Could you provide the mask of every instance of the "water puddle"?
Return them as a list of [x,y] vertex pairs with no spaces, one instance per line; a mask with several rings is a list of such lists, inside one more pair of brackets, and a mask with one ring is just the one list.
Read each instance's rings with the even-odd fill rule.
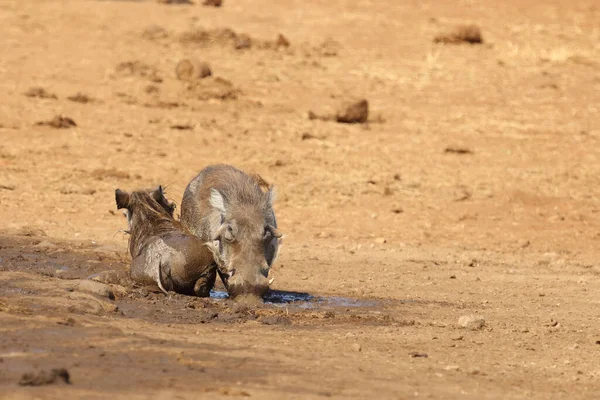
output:
[[[324,296],[315,296],[308,293],[287,291],[271,290],[263,298],[266,304],[277,306],[283,306],[294,305],[295,307],[307,309],[326,308],[372,307],[377,306],[378,302],[374,300],[357,299],[334,296],[330,297]],[[229,298],[226,291],[213,290],[210,294],[211,299],[220,300]]]

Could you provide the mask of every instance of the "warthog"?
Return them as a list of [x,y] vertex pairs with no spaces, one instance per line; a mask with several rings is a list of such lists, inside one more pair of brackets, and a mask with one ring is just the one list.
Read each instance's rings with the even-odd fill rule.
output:
[[218,272],[231,297],[242,294],[251,294],[262,296],[269,288],[269,271],[277,255],[282,235],[278,230],[272,204],[274,200],[274,191],[259,175],[249,175],[229,165],[213,165],[205,168],[189,183],[183,195],[181,220],[191,231],[203,241],[214,241],[214,248],[218,249],[215,259],[220,260]]
[[178,221],[173,218],[174,205],[165,198],[162,186],[155,189],[128,193],[118,189],[114,192],[118,209],[126,209],[129,226],[129,249],[132,259],[130,274],[134,281],[147,285],[157,285],[163,292],[174,291],[178,293],[208,297],[217,275],[213,254],[218,254],[218,249],[210,249],[214,242],[205,243],[195,236]]

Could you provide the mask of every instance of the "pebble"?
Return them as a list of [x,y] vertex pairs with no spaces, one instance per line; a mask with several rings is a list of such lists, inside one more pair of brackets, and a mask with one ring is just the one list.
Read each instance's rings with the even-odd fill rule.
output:
[[77,290],[84,292],[95,294],[113,300],[115,299],[114,293],[108,285],[102,283],[87,279],[81,280],[77,286]]
[[367,99],[362,99],[358,100],[351,100],[343,103],[336,114],[335,118],[337,122],[342,123],[365,123],[368,119],[369,109],[369,105]]
[[463,335],[457,334],[452,336],[451,335],[451,340],[456,341],[463,340]]
[[472,330],[480,330],[484,327],[486,323],[484,318],[480,316],[476,315],[463,315],[458,320],[458,325],[464,328]]
[[356,343],[353,343],[351,347],[354,352],[361,352],[362,350],[362,346],[360,344]]

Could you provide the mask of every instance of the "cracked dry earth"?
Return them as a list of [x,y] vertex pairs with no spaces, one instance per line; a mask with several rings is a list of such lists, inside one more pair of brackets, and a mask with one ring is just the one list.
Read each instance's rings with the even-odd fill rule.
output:
[[[594,0],[565,3],[557,0],[460,1],[226,0],[221,7],[141,1],[21,0],[0,3],[0,326],[0,399],[60,398],[279,398],[595,399],[600,389],[600,264],[600,62],[600,8]],[[115,210],[114,191],[166,185],[168,197],[179,203],[186,184],[208,163],[226,162],[261,175],[279,189],[276,211],[286,240],[274,269],[274,298],[264,304],[160,294],[131,284],[127,279],[126,220]],[[357,125],[308,118],[308,112],[330,116],[341,102],[357,97],[369,99],[369,121]],[[434,38],[462,24],[474,24],[481,29],[482,44],[434,43]],[[195,82],[179,81],[174,70],[184,57],[209,62],[212,75]],[[105,286],[84,281],[89,277],[104,282]]]

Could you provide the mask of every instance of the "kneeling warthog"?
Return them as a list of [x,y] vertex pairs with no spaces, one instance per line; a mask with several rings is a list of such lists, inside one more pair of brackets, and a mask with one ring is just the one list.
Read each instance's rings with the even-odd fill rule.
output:
[[181,221],[204,242],[213,241],[213,247],[219,250],[215,257],[220,262],[218,272],[231,297],[242,294],[252,294],[261,296],[268,291],[270,283],[268,279],[269,271],[276,257],[282,235],[278,230],[275,216],[272,205],[274,198],[274,192],[259,175],[249,175],[229,165],[213,165],[205,168],[189,183],[183,195]]
[[178,293],[208,297],[217,275],[213,254],[218,254],[218,249],[210,249],[214,242],[205,243],[195,236],[178,221],[173,218],[174,205],[165,198],[162,186],[155,189],[128,193],[118,189],[114,192],[118,209],[127,209],[130,236],[129,243],[129,250],[132,257],[131,277],[134,281],[147,285],[157,285],[163,292],[174,291]]

